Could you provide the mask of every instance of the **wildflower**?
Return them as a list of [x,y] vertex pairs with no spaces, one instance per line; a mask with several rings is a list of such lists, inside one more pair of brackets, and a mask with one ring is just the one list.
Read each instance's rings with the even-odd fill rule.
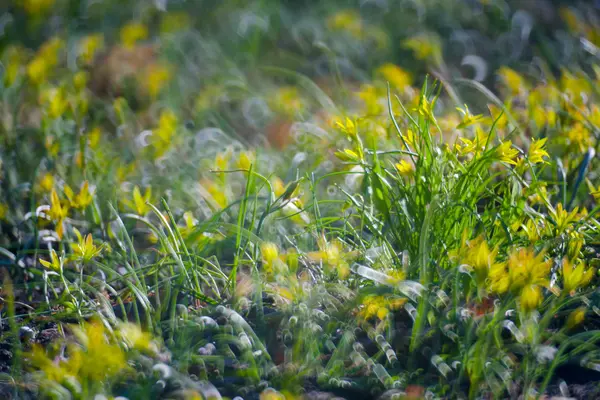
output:
[[133,190],[133,196],[132,201],[126,200],[122,200],[127,206],[135,211],[138,215],[143,216],[150,212],[151,208],[147,203],[150,202],[151,196],[151,188],[147,187],[145,191],[143,197],[138,186],[136,185]]
[[390,298],[379,295],[368,295],[363,299],[361,308],[358,314],[365,321],[373,318],[374,317],[381,321],[385,320],[391,311],[397,310],[405,304],[407,300],[403,298]]
[[379,96],[376,89],[373,85],[365,84],[361,86],[361,90],[357,93],[358,97],[365,103],[367,115],[378,115],[385,109],[379,102]]
[[413,165],[407,161],[405,160],[401,160],[400,162],[395,164],[395,166],[401,176],[407,177],[412,175],[414,171]]
[[55,250],[51,248],[50,253],[50,261],[47,261],[40,258],[39,261],[43,266],[51,270],[58,271],[62,270],[63,259],[59,258]]
[[568,144],[581,151],[583,151],[589,147],[592,143],[592,135],[590,131],[583,124],[578,122],[572,125],[566,132],[566,137]]
[[513,95],[517,95],[526,88],[525,82],[522,76],[512,69],[505,67],[501,67],[498,72],[500,77]]
[[237,161],[237,167],[240,169],[248,171],[254,162],[255,158],[254,154],[252,152],[246,151],[242,151],[239,155]]
[[33,84],[38,85],[47,80],[49,75],[52,70],[58,63],[58,53],[64,45],[63,41],[56,37],[51,39],[42,45],[33,59],[27,66],[27,75]]
[[327,25],[330,29],[335,30],[340,30],[349,32],[353,37],[360,38],[363,34],[363,25],[362,21],[360,17],[355,11],[351,10],[343,10],[331,16],[327,20]]
[[585,318],[586,308],[584,307],[580,307],[571,312],[568,318],[567,319],[566,326],[568,329],[572,329],[583,323],[583,322]]
[[95,149],[97,148],[100,141],[101,135],[102,137],[102,132],[99,126],[96,126],[89,131],[87,136],[88,138],[88,144],[91,149]]
[[410,74],[399,67],[395,65],[390,63],[386,63],[379,67],[377,71],[393,88],[397,90],[402,91],[408,86],[412,85],[412,78]]
[[172,75],[171,69],[164,65],[158,65],[154,64],[149,67],[144,75],[143,83],[146,87],[151,98],[156,98],[170,80]]
[[[74,197],[71,193],[71,196],[66,196],[69,198],[71,207],[82,210],[89,206],[93,200],[92,194],[89,188],[89,183],[86,179],[82,185],[79,192]],[[66,193],[67,188],[72,194],[72,190],[66,185],[65,190]]]
[[542,291],[540,287],[535,285],[527,285],[522,289],[520,297],[520,304],[524,311],[528,312],[537,309],[541,303],[543,299]]
[[331,241],[327,241],[325,237],[321,236],[318,240],[319,251],[313,252],[309,252],[307,255],[310,260],[314,262],[322,262],[326,273],[336,273],[340,279],[346,279],[350,273],[350,268],[348,262],[348,260],[354,257],[356,253],[349,253],[344,251],[342,242],[338,240]]
[[515,159],[519,153],[518,150],[514,149],[511,141],[505,141],[500,144],[495,150],[495,155],[499,161],[514,165],[518,164]]
[[55,189],[52,189],[51,196],[51,201],[50,208],[48,211],[48,215],[52,221],[56,222],[56,232],[59,238],[63,238],[62,237],[64,230],[63,223],[65,219],[68,215],[69,208],[67,204],[62,204]]
[[345,149],[342,151],[338,151],[334,153],[335,156],[342,161],[349,162],[359,162],[360,160],[360,156],[354,151],[350,149]]
[[299,94],[297,86],[284,86],[277,89],[272,99],[272,105],[274,109],[282,113],[291,117],[302,111],[305,107],[305,103]]
[[591,281],[594,275],[594,269],[586,269],[584,263],[580,262],[574,267],[566,257],[563,261],[562,269],[563,275],[563,287],[566,292],[573,294],[578,289],[587,286]]
[[472,115],[469,110],[467,105],[465,105],[465,109],[462,109],[457,107],[456,109],[463,115],[463,119],[461,123],[455,128],[458,129],[462,129],[473,124],[478,122],[478,121],[482,120],[483,116],[480,114],[476,115]]
[[92,234],[88,234],[84,239],[80,233],[77,229],[73,229],[78,239],[78,243],[70,244],[76,258],[81,260],[85,262],[89,262],[92,259],[100,254],[103,246],[97,246],[93,244]]
[[153,343],[152,337],[149,333],[145,332],[137,325],[133,323],[126,322],[120,324],[118,327],[118,332],[124,342],[128,348],[146,352],[155,353],[159,350],[154,342]]
[[546,108],[539,106],[535,106],[531,108],[533,108],[532,117],[538,128],[543,128],[544,126],[553,127],[556,125],[557,117],[556,112],[551,108]]
[[549,283],[549,276],[552,260],[544,260],[545,255],[543,251],[536,255],[532,249],[525,248],[521,248],[510,253],[508,261],[508,267],[511,283],[511,289],[518,290],[529,285],[546,287]]
[[168,150],[172,143],[172,140],[176,132],[178,123],[178,119],[174,112],[168,109],[161,112],[157,128],[153,130],[153,137],[155,140],[153,144],[156,152],[155,156],[160,157]]
[[555,223],[555,227],[557,234],[561,234],[574,222],[578,220],[578,214],[579,208],[575,207],[571,212],[566,211],[563,207],[562,203],[559,203],[555,209],[550,209],[549,213]]
[[39,101],[41,105],[43,105],[48,116],[53,119],[61,117],[66,111],[69,105],[67,100],[65,88],[57,88],[53,87],[45,90],[41,92]]
[[279,250],[276,244],[270,242],[266,242],[261,244],[260,248],[262,257],[264,262],[263,264],[263,268],[267,274],[271,275],[274,274],[280,274],[287,271],[287,267],[284,262],[280,259],[279,254]]
[[547,138],[542,139],[538,140],[533,139],[528,152],[528,157],[530,162],[534,164],[541,163],[545,163],[544,157],[549,157],[549,155],[544,148],[545,144],[546,144]]
[[49,192],[53,189],[54,185],[54,177],[51,173],[47,173],[42,176],[42,177],[39,183],[40,189],[44,192]]
[[472,140],[467,138],[460,137],[459,139],[463,144],[455,144],[455,148],[459,155],[463,156],[471,153],[476,156],[483,152],[486,148],[489,143],[491,134],[484,131],[480,128],[478,126],[475,130],[475,136]]
[[87,65],[92,63],[96,55],[104,46],[104,39],[103,34],[99,33],[96,34],[88,35],[81,40],[79,44],[79,56],[82,61]]
[[430,103],[425,94],[422,94],[420,98],[419,104],[417,108],[413,109],[421,115],[425,117],[430,119],[434,119],[433,114],[433,105],[431,101]]
[[567,255],[570,260],[576,260],[579,256],[581,249],[584,244],[584,237],[582,233],[576,231],[572,231],[568,233]]
[[147,27],[143,24],[138,22],[131,22],[122,27],[120,32],[120,36],[121,42],[125,48],[132,49],[138,41],[146,39],[148,36],[148,31]]
[[340,119],[336,119],[334,122],[335,126],[336,127],[341,131],[349,136],[355,136],[357,133],[357,128],[356,123],[352,120],[346,116],[345,121],[345,122]]
[[439,37],[432,33],[422,33],[405,40],[402,47],[412,50],[418,60],[428,61],[432,61],[438,65],[441,61],[441,43]]
[[457,260],[461,265],[469,267],[474,272],[478,284],[483,284],[492,268],[497,268],[496,257],[498,252],[498,248],[490,249],[490,248],[483,234],[471,240],[467,240],[467,231],[463,235],[463,241],[461,248],[450,253],[450,257]]
[[204,177],[200,182],[199,188],[203,191],[203,197],[211,203],[215,208],[220,209],[225,208],[228,203],[228,197],[225,190],[222,184],[218,183]]

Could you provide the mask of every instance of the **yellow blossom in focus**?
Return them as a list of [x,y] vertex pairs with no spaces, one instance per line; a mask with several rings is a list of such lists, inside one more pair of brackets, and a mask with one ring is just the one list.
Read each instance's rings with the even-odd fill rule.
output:
[[408,177],[412,175],[414,171],[413,165],[409,162],[405,160],[401,160],[401,161],[395,164],[395,166],[401,176]]
[[563,287],[566,292],[573,293],[578,289],[583,288],[590,283],[594,275],[594,271],[592,268],[586,269],[585,263],[580,262],[574,267],[570,261],[566,258],[565,258],[562,265],[563,281]]
[[512,165],[516,165],[517,163],[515,160],[519,153],[516,149],[512,147],[512,141],[505,141],[495,149],[495,154],[499,161],[507,163]]
[[346,117],[344,122],[340,119],[335,119],[334,122],[335,127],[336,127],[341,131],[350,136],[355,136],[357,133],[357,127],[354,121],[347,117]]
[[385,81],[389,82],[392,88],[399,91],[403,91],[406,87],[412,85],[412,76],[401,68],[391,63],[386,63],[381,66],[377,69],[377,73],[381,75]]
[[561,234],[573,223],[579,219],[578,212],[580,208],[576,207],[570,212],[564,209],[562,203],[559,203],[555,209],[550,209],[549,213],[555,223],[555,227],[557,234]]
[[511,283],[510,286],[513,291],[520,291],[529,286],[529,295],[533,298],[535,294],[531,287],[547,287],[549,284],[549,276],[552,263],[552,260],[544,260],[545,256],[544,252],[541,252],[536,255],[532,249],[528,248],[521,248],[510,253],[507,264]]
[[121,28],[120,34],[120,38],[121,42],[125,48],[132,49],[138,41],[145,40],[148,36],[148,28],[144,24],[137,22],[130,22]]
[[85,262],[89,262],[93,258],[97,256],[101,253],[103,246],[96,246],[93,242],[92,234],[88,234],[84,239],[78,230],[74,228],[74,231],[77,237],[78,241],[77,243],[72,243],[71,246],[73,253],[76,258],[81,260]]
[[547,138],[542,139],[538,140],[533,139],[531,144],[529,148],[528,155],[529,161],[534,164],[547,162],[543,158],[550,156],[544,148],[545,144],[546,144]]
[[476,115],[471,114],[469,110],[467,105],[466,104],[464,109],[462,109],[457,107],[456,109],[463,115],[463,118],[461,122],[456,128],[457,129],[462,129],[475,123],[479,122],[484,117],[480,114]]
[[46,260],[40,258],[39,261],[43,266],[51,270],[57,271],[57,272],[61,270],[63,262],[61,258],[59,258],[59,257],[54,249],[50,249],[50,261],[46,261]]

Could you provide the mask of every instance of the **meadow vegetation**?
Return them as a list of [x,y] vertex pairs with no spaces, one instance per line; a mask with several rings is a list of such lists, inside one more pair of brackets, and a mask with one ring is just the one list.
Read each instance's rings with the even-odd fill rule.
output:
[[7,0],[0,5],[0,398],[103,399],[291,399],[548,398],[552,396],[595,398],[600,380],[600,222],[600,166],[596,160],[600,131],[600,9],[589,2],[483,0],[341,1],[139,1]]

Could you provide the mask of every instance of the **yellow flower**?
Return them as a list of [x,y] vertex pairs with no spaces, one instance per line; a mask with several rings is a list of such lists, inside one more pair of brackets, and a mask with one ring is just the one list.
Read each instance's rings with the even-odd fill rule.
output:
[[459,139],[463,144],[455,144],[455,148],[459,155],[464,156],[471,153],[476,156],[482,153],[489,144],[490,140],[490,133],[483,131],[480,127],[476,127],[475,132],[475,136],[473,140],[461,137]]
[[422,94],[420,98],[419,105],[414,110],[423,116],[430,119],[434,119],[433,112],[433,105],[431,101],[430,103],[425,94]]
[[478,283],[482,285],[487,278],[490,270],[499,268],[496,262],[496,257],[498,252],[498,248],[490,249],[490,248],[483,234],[471,240],[467,240],[467,231],[465,231],[463,235],[461,248],[450,253],[451,259],[456,259],[457,262],[472,269],[475,273],[475,277]]
[[512,69],[505,67],[501,67],[498,72],[499,76],[500,76],[504,83],[509,89],[513,95],[517,95],[526,89],[526,85],[524,80],[522,76]]
[[522,289],[520,297],[520,304],[524,311],[528,312],[537,309],[541,303],[543,299],[542,291],[540,287],[536,285],[527,285]]
[[546,144],[547,138],[542,139],[538,140],[533,139],[528,152],[528,157],[530,162],[534,164],[547,162],[542,158],[550,156],[544,148],[545,144]]
[[577,289],[582,288],[588,285],[591,281],[594,275],[594,270],[590,268],[586,270],[584,262],[580,262],[574,267],[566,257],[563,261],[562,269],[563,275],[563,286],[564,290],[570,293],[574,293]]
[[570,329],[574,328],[581,324],[584,320],[585,318],[586,308],[584,307],[580,307],[570,313],[566,323],[567,328]]
[[97,148],[101,138],[102,134],[102,132],[99,126],[95,127],[89,131],[88,136],[88,144],[91,149],[95,149]]
[[476,115],[472,115],[469,110],[467,105],[465,105],[465,109],[457,108],[456,109],[463,115],[463,119],[461,123],[455,128],[458,129],[462,129],[475,123],[479,122],[484,117],[480,114]]
[[177,130],[178,122],[178,118],[174,112],[168,109],[161,112],[157,128],[153,130],[153,137],[154,139],[153,146],[156,152],[156,157],[159,157],[166,153],[171,146],[174,137]]
[[266,263],[271,263],[278,259],[279,255],[279,251],[277,245],[271,242],[265,242],[261,244],[261,253],[263,258]]
[[54,37],[42,45],[33,59],[27,66],[27,75],[33,84],[38,85],[44,82],[48,79],[49,75],[52,70],[58,63],[58,54],[65,44],[61,39]]
[[514,149],[511,141],[505,141],[495,149],[495,154],[498,160],[509,164],[516,165],[517,163],[515,159],[519,153],[518,150]]
[[120,32],[120,36],[121,42],[123,46],[130,49],[133,48],[138,41],[146,39],[148,36],[148,28],[144,24],[137,22],[131,22],[122,27]]
[[422,33],[405,40],[403,43],[403,47],[412,50],[418,60],[435,62],[433,63],[438,64],[441,62],[441,43],[439,37],[432,33]]
[[43,266],[49,269],[56,271],[60,271],[62,269],[63,259],[59,258],[55,250],[51,248],[50,255],[50,261],[47,261],[40,258],[39,261]]
[[242,151],[239,155],[237,161],[237,168],[248,171],[253,163],[254,163],[255,157],[253,153],[249,151]]
[[508,260],[508,268],[511,284],[511,289],[517,291],[522,289],[527,286],[537,286],[546,287],[549,283],[549,275],[551,268],[552,260],[544,260],[545,255],[543,251],[536,255],[532,249],[528,248],[521,248],[510,253]]
[[303,99],[301,98],[297,87],[293,86],[284,86],[277,89],[275,93],[271,98],[270,105],[277,111],[288,116],[292,117],[303,111],[306,105]]
[[583,151],[587,149],[592,143],[592,135],[590,131],[583,124],[579,123],[574,123],[566,132],[566,138],[569,145],[574,146],[577,150]]
[[118,332],[122,339],[129,349],[133,349],[146,352],[155,353],[159,350],[154,342],[153,343],[152,337],[148,332],[144,332],[139,326],[133,323],[126,322],[120,324],[118,327]]
[[356,256],[356,253],[344,251],[342,242],[338,240],[331,241],[327,241],[325,237],[321,236],[318,240],[319,251],[313,252],[308,252],[307,257],[313,262],[319,262],[323,263],[324,271],[328,274],[336,273],[340,279],[346,279],[350,273],[350,269],[348,261]]
[[151,208],[147,203],[150,202],[151,196],[151,187],[147,187],[145,191],[143,197],[138,186],[136,185],[133,190],[133,201],[123,199],[122,201],[131,209],[135,211],[138,215],[143,216],[150,212]]
[[96,34],[88,35],[81,40],[79,44],[79,56],[82,61],[86,64],[91,64],[94,60],[95,57],[98,52],[103,49],[104,45],[104,37],[102,33],[98,33]]
[[330,29],[335,30],[342,30],[348,32],[355,37],[360,38],[363,33],[363,24],[361,19],[359,15],[353,10],[342,10],[331,16],[327,20],[327,25]]
[[379,96],[376,88],[372,85],[367,84],[363,84],[360,91],[357,94],[360,99],[364,101],[366,108],[366,115],[378,115],[383,112],[384,108],[379,102]]
[[413,165],[409,162],[405,160],[401,160],[400,162],[395,164],[395,166],[401,176],[408,177],[412,175],[414,171]]
[[355,136],[357,133],[357,127],[354,121],[347,117],[346,116],[345,121],[345,122],[340,119],[338,119],[334,120],[334,125],[341,131],[350,136]]
[[571,212],[566,211],[563,207],[562,203],[559,203],[555,209],[550,209],[549,213],[554,221],[557,234],[562,234],[573,222],[577,221],[579,216],[578,214],[579,208],[575,207]]
[[88,234],[84,239],[81,234],[78,230],[74,228],[74,231],[78,239],[78,243],[71,244],[72,249],[75,257],[85,262],[89,262],[93,258],[97,256],[101,253],[103,246],[96,246],[93,242],[92,235]]
[[397,90],[402,91],[408,86],[412,85],[412,78],[410,74],[399,67],[391,63],[386,63],[379,67],[377,71],[383,78],[385,80],[390,83],[391,87]]
[[89,183],[86,179],[82,185],[78,194],[76,195],[71,203],[71,206],[77,209],[84,209],[92,203],[93,199],[92,194],[89,189]]
[[48,211],[48,215],[52,221],[56,222],[56,231],[59,238],[61,238],[64,230],[63,224],[64,220],[68,215],[69,208],[67,204],[62,204],[55,189],[52,189],[51,196],[51,201],[50,208]]
[[40,184],[40,189],[44,192],[49,192],[53,189],[54,185],[54,177],[51,173],[48,173],[44,174],[40,181],[39,186]]
[[165,65],[161,65],[153,64],[147,70],[142,83],[147,87],[148,93],[152,98],[156,98],[170,80],[172,75],[171,69]]
[[63,87],[59,88],[52,87],[41,92],[39,102],[44,108],[47,114],[51,118],[59,118],[66,112],[69,105],[66,94],[66,90]]

